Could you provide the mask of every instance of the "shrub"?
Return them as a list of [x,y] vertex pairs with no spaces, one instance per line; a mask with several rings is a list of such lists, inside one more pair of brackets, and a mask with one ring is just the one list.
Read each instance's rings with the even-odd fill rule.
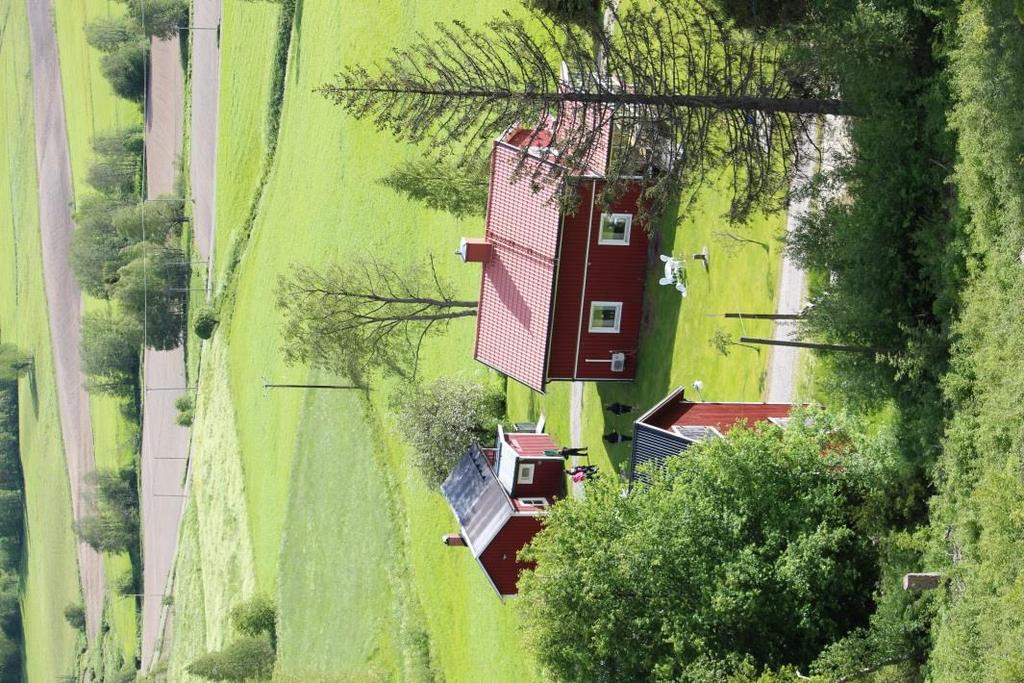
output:
[[259,638],[247,637],[233,643],[223,650],[206,654],[195,661],[186,669],[191,675],[215,681],[243,681],[247,679],[257,679],[261,680],[269,678],[272,671],[275,657],[274,651],[267,641]]
[[600,0],[526,0],[526,5],[531,8],[546,15],[556,22],[575,24],[585,27],[597,27],[600,22]]
[[493,387],[459,377],[442,377],[430,384],[408,386],[392,395],[392,404],[396,411],[398,429],[414,449],[414,463],[429,486],[438,488],[472,443],[492,440],[498,423],[504,412],[504,393]]
[[272,644],[276,644],[276,619],[277,615],[276,606],[270,598],[262,594],[257,594],[232,608],[230,615],[232,623],[237,631],[247,636],[258,637],[264,634],[269,635]]
[[15,381],[17,378],[26,373],[32,368],[33,362],[33,358],[31,354],[21,351],[16,345],[5,343],[0,343],[0,381],[9,382]]
[[200,339],[211,339],[215,329],[219,322],[215,309],[209,306],[204,306],[197,312],[193,326],[195,333]]
[[127,570],[118,575],[113,579],[112,586],[113,590],[119,595],[123,596],[135,593],[137,587],[134,574],[131,570]]
[[97,551],[104,552],[134,552],[138,544],[139,533],[137,513],[106,509],[85,517],[75,523],[75,531],[79,538]]
[[799,21],[805,16],[808,10],[808,0],[718,0],[722,8],[739,26],[747,28],[777,27]]
[[115,51],[124,44],[138,36],[138,31],[126,17],[99,17],[87,23],[85,27],[86,41],[93,47],[103,52],[108,53]]
[[81,631],[85,631],[86,625],[86,619],[84,607],[81,605],[72,603],[65,607],[64,614],[66,621],[75,629]]
[[101,70],[103,74],[110,83],[115,93],[121,97],[135,101],[143,101],[145,94],[145,73],[148,51],[148,44],[144,41],[135,40],[124,44],[111,53],[104,55],[101,61]]

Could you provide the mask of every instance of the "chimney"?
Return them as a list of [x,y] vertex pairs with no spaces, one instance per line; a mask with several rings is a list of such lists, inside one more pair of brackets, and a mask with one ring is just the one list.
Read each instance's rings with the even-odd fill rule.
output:
[[447,534],[442,536],[442,541],[445,545],[453,547],[463,547],[467,545],[460,534]]
[[463,262],[471,262],[486,263],[490,258],[492,251],[492,244],[484,238],[464,238],[461,240],[459,248],[456,253],[460,256]]

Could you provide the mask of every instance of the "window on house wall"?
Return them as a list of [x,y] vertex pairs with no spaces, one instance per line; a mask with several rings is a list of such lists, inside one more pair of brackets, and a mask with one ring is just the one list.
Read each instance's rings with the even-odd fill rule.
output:
[[591,305],[589,331],[593,333],[616,333],[620,332],[622,309],[622,302],[593,301]]
[[601,217],[601,226],[599,238],[599,244],[608,245],[629,245],[633,214],[619,213],[603,213]]
[[517,476],[516,483],[525,485],[532,484],[534,479],[535,464],[531,463],[521,463],[519,466]]
[[548,506],[548,502],[546,498],[536,497],[530,497],[526,498],[520,498],[519,501],[521,504],[536,507],[545,508]]

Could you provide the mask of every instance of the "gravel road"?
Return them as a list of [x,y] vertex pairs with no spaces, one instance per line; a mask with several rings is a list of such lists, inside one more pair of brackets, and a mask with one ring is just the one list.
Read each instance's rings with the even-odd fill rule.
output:
[[[69,263],[70,244],[74,226],[71,215],[73,204],[69,149],[58,53],[51,0],[29,0],[28,7],[33,84],[36,147],[39,184],[39,213],[50,332],[53,348],[62,435],[70,485],[73,516],[76,521],[93,510],[93,504],[85,481],[95,467],[89,398],[84,388],[85,377],[81,369],[79,351],[82,297]],[[77,551],[86,616],[87,636],[92,641],[98,633],[102,610],[105,582],[100,554],[80,542]]]

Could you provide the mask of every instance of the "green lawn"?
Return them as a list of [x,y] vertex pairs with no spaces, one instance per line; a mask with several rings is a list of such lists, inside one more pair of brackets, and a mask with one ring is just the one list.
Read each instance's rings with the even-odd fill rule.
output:
[[[96,135],[141,123],[141,113],[137,104],[118,98],[100,71],[101,53],[87,45],[83,27],[91,18],[124,13],[123,4],[111,0],[63,0],[55,4],[55,22],[61,61],[62,77],[74,190],[76,201],[93,191],[84,180],[92,157],[91,140]],[[116,399],[92,394],[90,401],[96,462],[98,468],[116,468],[133,466],[137,450],[137,426],[122,416]],[[137,617],[134,603],[129,600],[109,601],[107,618],[122,645],[123,655],[128,662],[134,659],[137,646]],[[108,581],[131,569],[128,555],[104,555],[104,566]],[[86,297],[86,310],[100,310],[108,306],[108,302]]]
[[[219,539],[246,519],[256,588],[277,596],[281,612],[279,676],[292,681],[311,676],[418,677],[430,666],[451,680],[517,680],[538,675],[519,631],[514,601],[500,602],[471,557],[440,545],[440,534],[454,529],[454,519],[440,495],[427,490],[407,463],[408,448],[395,437],[386,401],[395,383],[375,382],[368,403],[353,393],[262,388],[264,382],[324,381],[334,379],[283,364],[279,347],[280,318],[273,304],[276,278],[296,262],[316,265],[366,252],[412,262],[434,252],[441,275],[455,282],[458,296],[477,296],[480,270],[451,256],[460,236],[482,234],[481,219],[457,220],[409,202],[374,183],[413,150],[351,119],[311,91],[350,61],[370,62],[439,21],[458,17],[475,26],[514,2],[462,4],[433,0],[414,4],[391,0],[379,3],[304,2],[296,21],[279,144],[253,232],[212,346],[208,345],[200,377],[202,406],[209,396],[230,396],[234,415],[204,407],[196,414],[200,433],[219,434],[217,452],[195,446],[196,474],[226,484],[240,462],[245,486],[232,482],[230,494],[204,500],[198,487],[183,536],[175,601],[191,618],[178,620],[172,671],[232,636],[223,618],[224,598],[244,595],[250,589],[243,574],[221,581],[208,573],[225,560],[225,546],[202,543],[201,528]],[[710,311],[771,309],[778,274],[775,236],[782,224],[778,217],[744,228],[747,236],[766,242],[768,252],[755,245],[732,251],[711,235],[723,228],[724,200],[710,192],[677,228],[668,226],[661,237],[662,252],[685,256],[707,245],[713,254],[710,274],[690,266],[690,297],[682,302],[673,290],[652,291],[651,325],[642,350],[642,376],[636,385],[586,389],[584,437],[596,447],[605,428],[599,403],[616,399],[650,403],[675,384],[704,379],[707,398],[758,400],[766,354],[737,348],[725,359],[708,342],[717,324],[740,336],[740,329],[703,316]],[[259,121],[266,93],[226,74],[251,74],[264,64],[273,42],[272,23],[261,6],[229,2],[222,31],[221,101]],[[222,230],[247,212],[259,161],[249,148],[256,134],[221,116],[217,199],[235,197],[218,207],[218,247],[233,238]],[[495,375],[472,360],[474,324],[470,320],[453,322],[444,336],[426,343],[421,364],[425,378],[458,373],[491,381]],[[511,418],[520,419],[545,410],[552,433],[568,441],[568,384],[558,384],[542,398],[510,382]],[[234,31],[253,44],[245,51]]]
[[220,170],[231,175],[226,179],[221,175],[216,188],[215,284],[219,283],[224,267],[230,258],[232,245],[248,217],[265,158],[266,105],[270,90],[275,30],[281,7],[275,3],[255,3],[244,0],[224,0],[222,22],[220,92],[218,107],[218,158],[229,163],[221,163]]
[[42,271],[29,51],[28,26],[24,3],[17,0],[0,0],[0,25],[5,39],[0,40],[0,168],[0,238],[5,246],[0,252],[0,328],[5,342],[12,342],[35,354],[35,371],[20,383],[20,435],[26,490],[26,517],[27,539],[23,576],[22,610],[26,644],[26,680],[48,682],[74,672],[80,636],[67,625],[62,614],[66,604],[81,602],[75,542],[71,529],[70,494],[64,457]]

